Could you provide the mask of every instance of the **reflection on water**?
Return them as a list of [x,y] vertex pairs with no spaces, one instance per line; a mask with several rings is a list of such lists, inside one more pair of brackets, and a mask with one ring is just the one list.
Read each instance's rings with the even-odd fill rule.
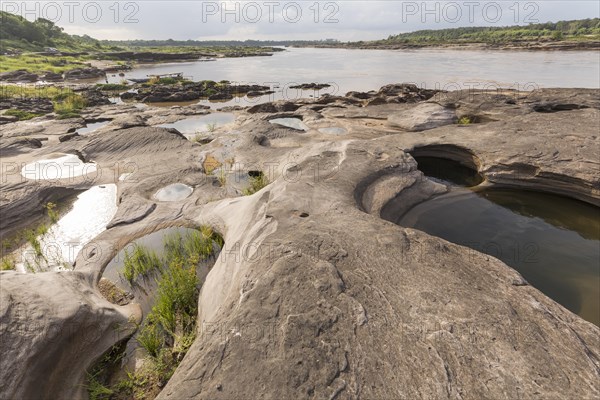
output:
[[395,222],[402,226],[414,228],[445,239],[497,257],[520,272],[529,283],[570,310],[596,325],[600,325],[600,209],[591,205],[555,195],[505,189],[491,189],[475,191],[455,187],[448,193],[434,198],[416,206]]
[[76,155],[70,154],[56,154],[49,156],[51,158],[36,161],[26,165],[22,169],[21,174],[24,178],[34,180],[47,180],[70,179],[84,175],[92,174],[92,178],[96,174],[96,164],[92,163],[85,163],[79,159]]
[[[180,72],[196,81],[207,79],[217,81],[226,80],[248,84],[255,83],[274,87],[277,93],[260,99],[252,100],[255,104],[266,101],[315,96],[325,93],[341,95],[353,90],[362,91],[377,89],[386,84],[402,82],[412,82],[430,89],[438,88],[447,90],[468,89],[463,83],[468,82],[474,88],[494,87],[498,86],[516,89],[532,90],[536,87],[574,87],[595,88],[600,87],[600,67],[596,51],[545,52],[541,51],[501,51],[426,49],[414,50],[365,50],[289,48],[270,57],[226,58],[209,63],[203,62],[191,62],[148,65],[125,72],[126,78],[145,78],[149,75]],[[295,84],[308,82],[329,83],[333,86],[316,92],[289,88]],[[226,105],[240,105],[247,100],[234,100]],[[119,83],[122,77],[109,77],[110,83]],[[485,77],[480,73],[485,65]],[[524,87],[531,82],[535,83],[529,87]]]
[[80,135],[86,135],[91,133],[110,123],[110,119],[106,121],[100,121],[86,124],[86,126],[82,128],[77,129],[76,132]]
[[231,113],[214,113],[198,117],[187,118],[171,123],[159,125],[159,127],[168,128],[174,128],[190,139],[198,133],[207,132],[232,123],[235,121],[235,115]]
[[176,183],[162,188],[155,193],[153,197],[158,201],[167,202],[174,202],[183,200],[187,198],[192,194],[194,189],[186,184]]
[[48,232],[37,237],[41,252],[41,256],[37,255],[31,244],[27,244],[19,250],[16,259],[17,271],[26,272],[45,270],[58,270],[71,267],[81,249],[104,230],[117,211],[117,186],[112,184],[93,187],[80,194],[72,205],[72,209],[49,228]]

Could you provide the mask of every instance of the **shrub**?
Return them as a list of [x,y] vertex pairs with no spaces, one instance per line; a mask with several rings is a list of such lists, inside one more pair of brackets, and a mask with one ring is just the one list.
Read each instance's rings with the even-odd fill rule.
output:
[[461,125],[468,125],[472,123],[472,121],[470,117],[468,116],[463,116],[458,120],[458,124]]
[[2,257],[0,261],[0,271],[15,270],[16,268],[16,264],[14,258],[11,256],[5,256],[7,257]]
[[250,177],[249,180],[249,186],[243,190],[243,194],[247,196],[252,195],[256,193],[261,190],[269,184],[268,178],[261,171],[258,176]]
[[96,87],[101,90],[106,91],[114,91],[127,90],[128,88],[127,84],[126,84],[120,83],[122,84],[97,84]]
[[54,112],[58,114],[60,119],[79,117],[79,113],[85,106],[85,100],[82,96],[74,94],[69,95],[60,95],[55,97],[54,106]]

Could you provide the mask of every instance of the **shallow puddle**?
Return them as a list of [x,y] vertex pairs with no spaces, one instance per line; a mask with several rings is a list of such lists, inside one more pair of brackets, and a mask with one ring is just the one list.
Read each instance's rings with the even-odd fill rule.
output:
[[194,189],[186,184],[177,183],[165,187],[160,189],[154,194],[153,198],[159,201],[166,202],[172,202],[181,201],[187,198],[192,194]]
[[271,124],[278,125],[298,130],[304,131],[308,131],[310,128],[299,119],[297,118],[276,118],[278,119],[273,119],[269,121]]
[[79,159],[76,155],[70,154],[57,154],[50,158],[36,161],[26,165],[22,169],[21,174],[24,178],[34,180],[47,180],[70,179],[85,175],[90,175],[94,178],[97,168],[96,163],[85,163]]
[[94,122],[86,124],[86,126],[82,128],[77,129],[76,132],[80,135],[86,135],[92,133],[97,130],[104,126],[108,125],[111,121],[97,121],[99,122]]
[[411,227],[496,257],[517,270],[532,285],[570,310],[596,325],[600,325],[600,209],[591,205],[564,197],[543,193],[504,189],[469,190],[464,188],[454,187],[450,192],[419,204],[393,222],[405,227]]
[[[64,215],[42,235],[36,236],[37,244],[28,243],[15,253],[16,269],[21,272],[33,272],[51,270],[71,269],[79,252],[104,230],[117,211],[117,187],[113,184],[93,187],[78,195],[69,212]],[[40,254],[33,248],[39,246]]]
[[183,119],[172,123],[159,125],[159,127],[168,128],[174,128],[184,135],[189,139],[193,138],[196,134],[203,133],[207,133],[220,127],[233,123],[235,120],[235,115],[231,113],[213,113],[202,116]]

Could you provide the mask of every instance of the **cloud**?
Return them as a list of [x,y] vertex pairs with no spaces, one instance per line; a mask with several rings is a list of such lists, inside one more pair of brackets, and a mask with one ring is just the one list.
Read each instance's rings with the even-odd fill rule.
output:
[[66,33],[85,34],[102,39],[173,39],[177,40],[196,39],[313,39],[336,38],[342,40],[369,40],[381,38],[394,34],[422,29],[435,29],[465,26],[499,26],[596,17],[600,16],[600,1],[478,1],[382,1],[378,0],[346,1],[298,1],[124,1],[120,2],[104,1],[44,1],[38,2],[2,1],[2,9],[33,19],[37,17],[44,17],[65,28]]

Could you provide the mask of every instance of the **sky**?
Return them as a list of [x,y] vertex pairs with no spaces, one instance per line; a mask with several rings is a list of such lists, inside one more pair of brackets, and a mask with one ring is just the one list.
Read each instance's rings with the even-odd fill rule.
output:
[[332,1],[301,0],[293,1],[191,1],[115,1],[1,1],[0,9],[32,19],[41,17],[51,20],[70,34],[88,35],[98,39],[119,40],[145,39],[204,40],[305,40],[334,39],[350,41],[382,39],[394,34],[424,29],[436,29],[471,26],[491,26],[524,25],[531,23],[600,17],[600,1],[595,0],[493,1],[394,1],[366,0]]

